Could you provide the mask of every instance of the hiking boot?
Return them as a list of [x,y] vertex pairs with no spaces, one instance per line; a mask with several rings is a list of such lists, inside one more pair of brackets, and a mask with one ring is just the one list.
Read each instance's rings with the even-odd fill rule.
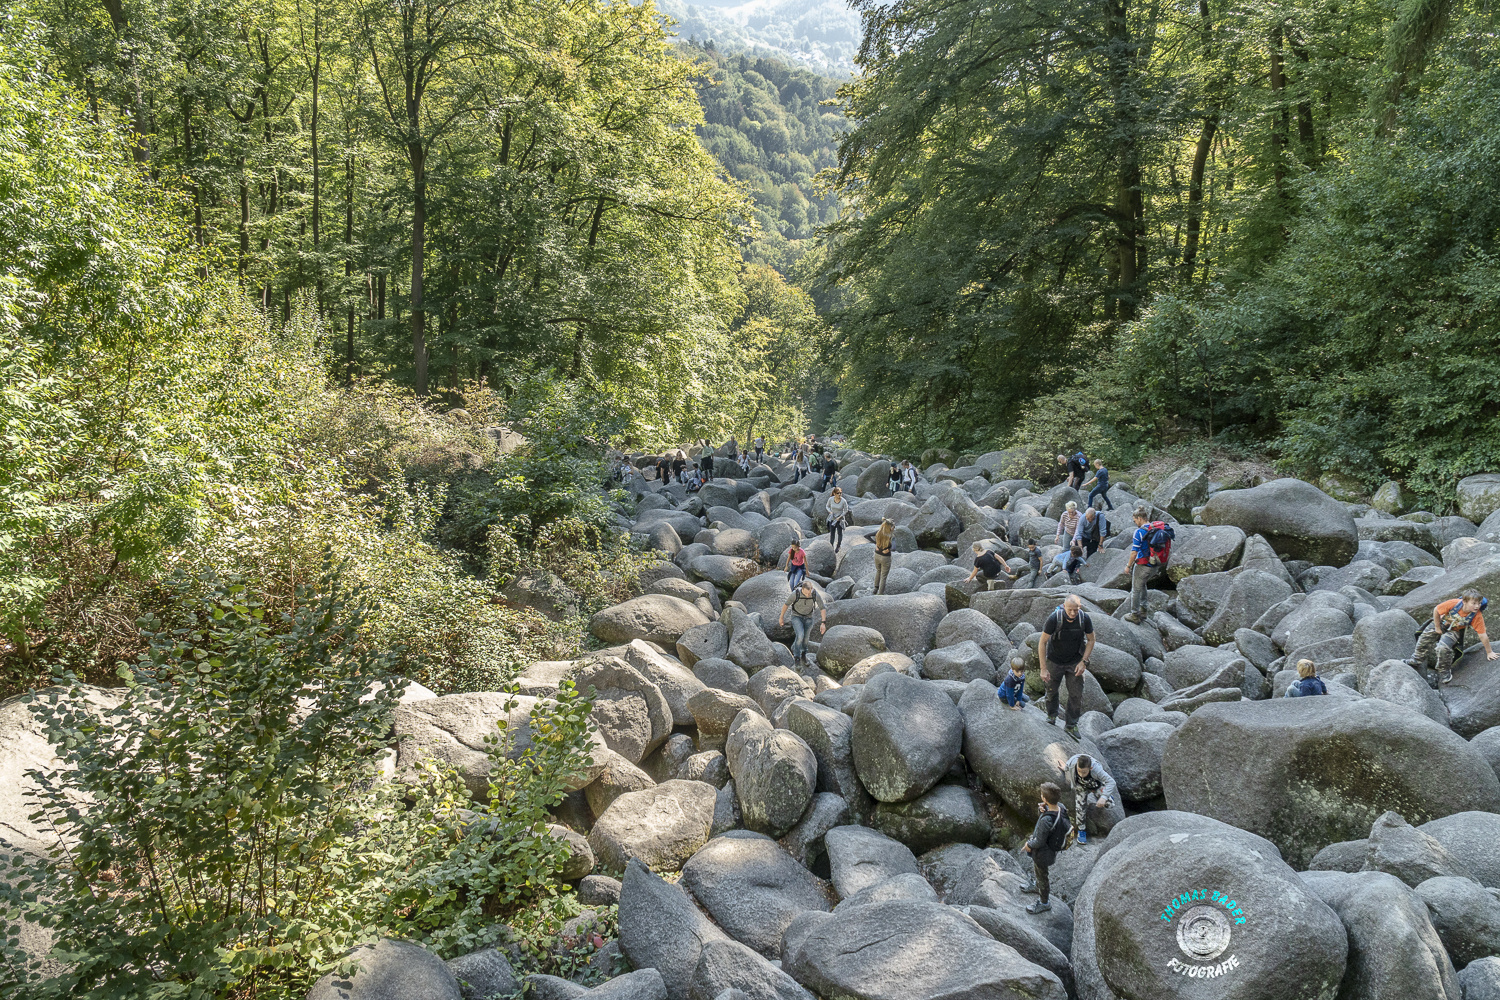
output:
[[1037,884],[1033,878],[1032,880],[1019,889],[1020,893],[1036,895],[1039,894],[1039,889]]
[[1076,726],[1066,726],[1065,731],[1066,735],[1076,740],[1082,739]]
[[1057,721],[1056,716],[1049,716],[1047,719],[1047,726],[1055,726]]
[[1140,624],[1142,620],[1142,616],[1137,612],[1130,612],[1123,616],[1123,621],[1133,624]]
[[1051,910],[1050,902],[1045,902],[1040,899],[1026,907],[1026,912],[1032,914],[1036,914],[1049,911]]
[[1440,674],[1438,679],[1440,685],[1450,683],[1453,679],[1453,675],[1451,670],[1443,670]]

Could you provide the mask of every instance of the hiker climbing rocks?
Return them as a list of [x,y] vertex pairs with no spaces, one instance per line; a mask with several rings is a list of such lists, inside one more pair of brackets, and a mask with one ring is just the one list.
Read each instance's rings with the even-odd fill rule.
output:
[[1087,503],[1091,508],[1101,501],[1113,510],[1113,503],[1108,499],[1109,477],[1109,471],[1102,460],[1095,460],[1095,475],[1080,488],[1087,488],[1091,482],[1095,484],[1087,496]]
[[1139,505],[1131,515],[1136,526],[1131,546],[1132,569],[1131,611],[1124,617],[1126,621],[1137,624],[1141,621],[1147,583],[1160,572],[1164,571],[1170,557],[1171,544],[1175,536],[1174,528],[1162,521],[1150,521],[1150,509]]
[[1317,676],[1315,663],[1309,659],[1300,659],[1297,664],[1298,679],[1289,686],[1285,694],[1287,698],[1321,695],[1328,694],[1325,683]]
[[825,451],[822,455],[822,469],[823,477],[820,492],[838,484],[838,465],[830,453]]
[[894,494],[900,491],[902,487],[900,475],[900,468],[898,464],[892,461],[889,465],[887,488],[889,493]]
[[685,452],[681,449],[677,449],[671,467],[673,479],[682,483],[685,479],[684,473],[687,466],[687,462]]
[[966,582],[974,580],[976,576],[983,573],[986,590],[992,590],[1001,575],[1010,576],[1008,569],[995,552],[987,550],[981,542],[975,542],[972,546],[972,551],[974,555],[974,565],[970,575],[966,578]]
[[1032,835],[1022,849],[1033,858],[1034,880],[1022,888],[1022,892],[1038,894],[1038,900],[1026,908],[1028,913],[1038,913],[1050,910],[1050,893],[1049,870],[1059,852],[1065,848],[1067,835],[1070,828],[1067,810],[1061,803],[1061,789],[1051,781],[1040,784],[1039,816]]
[[851,510],[851,506],[843,494],[841,488],[835,487],[827,505],[828,518],[829,538],[835,553],[839,552],[847,523]]
[[[1111,806],[1117,793],[1116,782],[1100,763],[1087,754],[1078,754],[1068,760],[1064,769],[1065,778],[1074,796],[1073,822],[1077,833],[1077,842],[1081,844],[1087,843],[1089,821],[1098,819],[1100,814]],[[1108,832],[1100,830],[1097,821],[1094,828],[1099,832]]]
[[765,440],[763,436],[757,436],[754,440],[753,444],[754,448],[754,457],[757,464],[763,460],[765,444]]
[[892,562],[892,544],[895,525],[891,518],[884,518],[874,537],[875,553],[874,552],[875,580],[874,594],[883,595]]
[[1072,538],[1080,521],[1077,502],[1068,500],[1062,515],[1059,519],[1058,527],[1054,542],[1059,543]]
[[743,475],[748,476],[751,465],[749,454],[748,452],[740,451],[738,458],[738,465]]
[[1083,546],[1086,561],[1098,550],[1102,541],[1108,534],[1107,522],[1103,512],[1091,506],[1084,511],[1073,534],[1073,541],[1079,543]]
[[1078,738],[1077,723],[1082,712],[1083,692],[1083,675],[1089,664],[1095,638],[1091,617],[1082,610],[1082,599],[1071,594],[1046,619],[1038,648],[1041,678],[1046,688],[1046,709],[1049,724],[1055,724],[1058,711],[1060,685],[1066,681],[1068,692],[1068,703],[1066,707],[1065,730],[1071,737]]
[[1042,554],[1035,540],[1029,542],[1026,554],[1027,563],[1025,568],[1010,575],[1013,583],[1021,578],[1022,573],[1028,573],[1026,580],[1019,589],[1028,589],[1035,585],[1041,573],[1042,559]]
[[1449,683],[1452,679],[1452,664],[1461,653],[1470,630],[1478,636],[1485,650],[1487,660],[1493,661],[1500,657],[1492,648],[1488,638],[1482,613],[1488,602],[1475,590],[1470,589],[1463,592],[1460,598],[1442,602],[1435,606],[1431,620],[1426,623],[1419,634],[1416,649],[1408,664],[1421,673],[1427,674],[1429,659],[1435,651],[1438,683]]
[[702,478],[705,482],[713,478],[714,464],[714,450],[711,444],[705,439],[699,459],[699,466]]
[[819,636],[826,633],[826,604],[821,594],[816,591],[811,580],[803,578],[783,604],[778,624],[785,627],[790,612],[792,626],[795,636],[792,651],[796,663],[805,663],[807,647],[807,637],[813,626],[813,614],[821,615]]
[[1060,454],[1056,456],[1058,464],[1064,466],[1066,471],[1066,485],[1074,489],[1080,489],[1088,472],[1088,461],[1083,451],[1079,451],[1070,456]]
[[806,576],[806,551],[801,547],[799,541],[793,540],[786,553],[786,562],[789,588],[796,589],[804,580]]
[[810,475],[810,467],[808,457],[804,450],[799,449],[795,454],[793,460],[794,484],[798,482],[802,479]]

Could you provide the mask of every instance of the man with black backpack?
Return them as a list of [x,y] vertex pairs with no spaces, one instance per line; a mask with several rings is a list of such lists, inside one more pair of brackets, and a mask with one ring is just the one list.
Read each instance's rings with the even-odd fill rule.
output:
[[1083,675],[1089,664],[1095,638],[1091,617],[1081,610],[1082,599],[1071,593],[1048,617],[1043,627],[1038,649],[1040,664],[1040,675],[1046,689],[1046,709],[1049,725],[1055,725],[1059,705],[1060,685],[1066,680],[1068,692],[1064,730],[1073,738],[1078,739],[1077,722],[1082,713],[1083,691]]
[[1150,507],[1138,506],[1133,513],[1133,520],[1136,526],[1130,550],[1132,554],[1132,586],[1130,612],[1123,617],[1132,624],[1141,622],[1147,584],[1151,578],[1164,571],[1170,558],[1171,545],[1175,537],[1174,529],[1163,521],[1150,521]]
[[1049,870],[1059,852],[1066,848],[1070,824],[1067,810],[1061,803],[1061,790],[1053,781],[1040,784],[1039,816],[1032,835],[1022,849],[1033,857],[1034,881],[1020,891],[1039,895],[1038,900],[1026,908],[1028,913],[1036,914],[1050,910],[1050,889]]
[[1488,602],[1475,589],[1464,590],[1460,598],[1439,603],[1434,608],[1431,620],[1426,623],[1419,634],[1416,649],[1409,663],[1418,672],[1426,675],[1430,655],[1436,652],[1439,685],[1452,681],[1451,665],[1460,653],[1471,629],[1481,640],[1488,660],[1493,661],[1500,657],[1492,648],[1488,638],[1482,613]]
[[1088,461],[1085,453],[1080,450],[1069,456],[1058,454],[1057,459],[1058,464],[1065,466],[1067,472],[1066,485],[1074,489],[1080,489],[1088,473]]

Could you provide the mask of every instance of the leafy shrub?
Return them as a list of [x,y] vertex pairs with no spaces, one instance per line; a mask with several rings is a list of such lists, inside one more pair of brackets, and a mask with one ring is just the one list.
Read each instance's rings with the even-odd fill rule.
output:
[[[377,778],[400,688],[390,672],[397,657],[363,643],[364,601],[327,568],[313,583],[298,586],[293,606],[269,613],[261,595],[237,580],[170,580],[167,611],[142,623],[147,646],[136,665],[119,669],[127,687],[118,708],[93,710],[80,698],[38,697],[32,708],[58,749],[62,767],[36,775],[43,812],[61,833],[51,860],[14,858],[0,884],[0,978],[7,997],[150,1000],[186,997],[300,997],[319,974],[339,966],[351,947],[379,936],[409,936],[450,954],[480,942],[497,919],[554,901],[566,847],[545,833],[546,815],[585,762],[589,704],[570,688],[531,712],[529,747],[497,731],[488,799],[474,806],[453,773],[427,766],[417,782],[400,787]],[[21,918],[51,930],[65,973],[45,979],[18,951],[15,924]]]

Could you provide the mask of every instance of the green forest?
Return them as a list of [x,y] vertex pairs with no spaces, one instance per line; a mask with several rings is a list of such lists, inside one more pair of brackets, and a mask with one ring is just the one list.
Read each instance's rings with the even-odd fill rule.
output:
[[842,92],[851,127],[840,141],[838,184],[846,213],[826,234],[821,281],[844,290],[848,306],[837,313],[844,420],[862,438],[904,450],[1031,441],[1047,452],[1066,441],[1127,460],[1163,444],[1191,439],[1267,451],[1298,475],[1333,471],[1370,487],[1395,476],[1437,502],[1451,500],[1457,478],[1497,465],[1497,165],[1500,84],[1491,12],[1443,2],[1327,4],[974,4],[904,0],[863,3],[862,75]]
[[15,936],[0,932],[0,994],[42,998],[297,998],[372,935],[403,936],[447,958],[477,949],[503,918],[532,971],[573,975],[586,960],[550,944],[581,908],[559,880],[569,853],[542,832],[582,772],[588,699],[566,685],[529,717],[539,735],[523,753],[490,747],[489,788],[472,796],[438,767],[400,794],[367,774],[402,683],[499,697],[525,665],[583,657],[591,614],[629,599],[659,555],[630,541],[632,499],[610,481],[620,454],[838,432],[860,450],[950,460],[1003,450],[1027,476],[1079,448],[1121,470],[1168,455],[1226,455],[1320,482],[1334,475],[1353,499],[1394,478],[1437,514],[1451,510],[1459,478],[1500,468],[1500,49],[1492,11],[1436,0],[1259,0],[1251,5],[854,0],[864,29],[852,80],[684,41],[648,0],[15,0],[0,15],[0,698],[75,683],[129,692],[107,719],[54,696],[44,722],[74,780],[52,775],[48,801],[80,831],[68,872],[1,851],[0,930],[45,903],[72,971],[56,979],[27,968]]

